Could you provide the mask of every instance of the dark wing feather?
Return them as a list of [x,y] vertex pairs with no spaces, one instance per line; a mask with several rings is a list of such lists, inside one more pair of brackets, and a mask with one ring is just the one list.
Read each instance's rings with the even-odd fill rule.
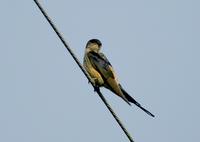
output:
[[103,53],[89,52],[88,55],[88,57],[91,63],[95,69],[99,71],[102,76],[102,77],[106,79],[110,77],[114,78],[114,75],[111,69],[111,67],[112,67],[110,63],[107,59]]

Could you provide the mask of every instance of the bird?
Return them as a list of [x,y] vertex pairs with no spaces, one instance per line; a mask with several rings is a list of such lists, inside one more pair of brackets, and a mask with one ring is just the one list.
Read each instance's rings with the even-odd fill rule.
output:
[[131,105],[131,103],[135,104],[137,106],[149,115],[153,117],[155,117],[154,115],[143,107],[142,107],[140,103],[139,103],[132,97],[127,93],[119,82],[116,74],[111,64],[104,54],[101,52],[100,52],[102,45],[101,41],[98,39],[90,39],[87,43],[85,49],[85,51],[83,61],[83,66],[85,70],[86,70],[90,77],[93,85],[98,89],[101,87],[104,87],[108,89],[115,94],[123,99],[127,104]]

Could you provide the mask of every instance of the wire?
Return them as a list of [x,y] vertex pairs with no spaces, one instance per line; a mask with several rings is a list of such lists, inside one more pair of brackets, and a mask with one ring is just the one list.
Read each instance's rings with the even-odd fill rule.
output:
[[123,131],[126,135],[130,142],[134,142],[133,139],[125,127],[122,123],[118,116],[115,113],[107,101],[102,94],[99,89],[98,90],[92,82],[90,77],[81,64],[78,59],[70,48],[69,46],[64,39],[61,34],[57,29],[55,25],[47,14],[38,1],[39,0],[34,0],[35,3],[38,7],[46,19],[49,23],[60,39],[61,41],[64,45],[71,55],[82,71],[87,78],[88,80],[92,85],[94,89],[98,94],[101,99],[104,103],[108,109],[119,125]]

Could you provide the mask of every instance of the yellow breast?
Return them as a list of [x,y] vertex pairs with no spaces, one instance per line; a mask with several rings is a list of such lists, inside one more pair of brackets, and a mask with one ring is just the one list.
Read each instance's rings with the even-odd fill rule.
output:
[[103,79],[100,74],[92,65],[90,61],[86,55],[84,58],[84,64],[83,62],[84,67],[90,76],[94,81],[95,84],[99,86],[102,86],[104,83]]

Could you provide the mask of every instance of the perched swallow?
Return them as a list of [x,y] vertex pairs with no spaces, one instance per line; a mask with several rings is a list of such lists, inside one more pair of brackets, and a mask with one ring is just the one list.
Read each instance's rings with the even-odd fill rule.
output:
[[112,66],[104,54],[100,52],[101,46],[102,48],[102,43],[97,39],[92,39],[87,42],[85,52],[83,64],[84,67],[90,76],[94,85],[98,87],[104,87],[108,89],[120,97],[126,102],[130,105],[132,105],[129,103],[133,103],[144,111],[151,116],[154,117],[154,115],[144,108],[133,98],[123,89],[118,80]]

